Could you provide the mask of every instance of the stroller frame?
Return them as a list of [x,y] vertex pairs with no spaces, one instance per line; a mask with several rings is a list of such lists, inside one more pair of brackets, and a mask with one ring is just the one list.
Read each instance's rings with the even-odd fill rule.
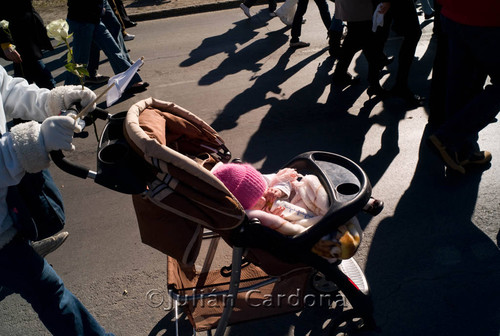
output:
[[[297,236],[285,236],[269,228],[259,224],[258,220],[247,218],[240,204],[217,178],[206,171],[195,176],[198,178],[209,177],[209,185],[233,198],[237,208],[235,212],[241,211],[243,218],[238,220],[232,212],[228,217],[233,217],[233,225],[222,231],[207,227],[216,234],[205,263],[204,270],[211,264],[214,250],[221,236],[233,249],[231,277],[228,290],[216,294],[227,294],[227,299],[221,317],[217,324],[216,335],[223,335],[230,319],[236,293],[278,282],[280,277],[271,276],[252,286],[240,287],[241,265],[242,256],[249,251],[258,250],[265,252],[287,265],[310,268],[321,272],[328,281],[333,281],[349,301],[353,308],[344,318],[362,317],[365,329],[375,329],[376,325],[372,315],[373,307],[369,293],[364,293],[339,267],[340,262],[332,263],[312,252],[312,248],[319,239],[333,231],[363,210],[375,215],[382,210],[383,203],[379,202],[374,208],[367,210],[373,202],[370,183],[366,174],[358,165],[349,159],[337,154],[316,151],[300,154],[283,167],[294,168],[301,174],[313,174],[317,176],[327,192],[330,202],[330,207],[327,213],[318,223]],[[127,121],[131,113],[140,113],[136,110],[148,107],[174,109],[174,113],[181,112],[178,116],[200,124],[202,129],[211,133],[220,143],[220,139],[213,129],[192,113],[173,104],[149,98],[132,106],[125,117],[121,115],[115,118],[100,110],[98,118],[107,119],[108,123],[104,129],[98,149],[98,168],[97,173],[68,161],[61,152],[50,153],[54,163],[63,170],[73,175],[83,178],[92,178],[97,183],[116,191],[136,195],[146,189],[144,183],[151,175],[150,162],[143,160],[148,155],[137,153],[137,143],[132,142],[127,133],[129,125]],[[181,159],[185,161],[179,166],[180,171],[198,169],[192,159],[172,149],[162,145],[162,150],[168,150],[174,161]],[[169,289],[173,299],[177,301],[184,297]],[[102,154],[106,154],[113,160],[102,160]],[[115,148],[125,159],[116,157]],[[227,159],[230,154],[228,151],[221,154]],[[221,141],[219,149],[227,149]],[[158,249],[143,238],[143,242]],[[178,324],[176,319],[176,334],[178,334]],[[147,143],[156,142],[148,138]],[[176,318],[178,313],[176,304]],[[251,260],[254,265],[256,260]]]
[[[229,240],[233,248],[231,280],[227,291],[212,293],[214,295],[227,295],[226,303],[215,332],[215,336],[222,336],[227,328],[234,304],[233,298],[239,293],[264,286],[270,283],[279,281],[279,277],[272,277],[252,286],[240,287],[241,262],[244,252],[248,249],[256,248],[264,250],[279,258],[285,262],[305,264],[322,273],[328,281],[334,282],[351,304],[354,309],[345,318],[359,317],[363,319],[364,328],[369,329],[376,328],[375,322],[372,316],[373,311],[371,299],[367,289],[361,289],[339,267],[340,262],[331,264],[326,260],[312,252],[311,248],[317,240],[351,218],[366,207],[371,199],[371,187],[363,170],[352,161],[339,155],[325,152],[308,152],[298,156],[284,166],[295,168],[299,171],[314,172],[320,179],[329,192],[330,199],[335,200],[325,218],[307,231],[300,235],[292,237],[284,236],[271,229],[261,225],[258,220],[247,218],[237,230],[233,230]],[[323,160],[328,160],[334,165],[325,169],[343,181],[334,188],[330,187],[334,183],[327,174],[314,163],[316,158]],[[200,296],[180,296],[175,289],[169,287],[169,293],[176,304],[176,336],[178,331],[178,319],[177,302],[183,300],[196,300]],[[211,244],[204,267],[212,261],[214,245]],[[341,324],[343,317],[335,323]],[[367,282],[363,274],[362,281]]]

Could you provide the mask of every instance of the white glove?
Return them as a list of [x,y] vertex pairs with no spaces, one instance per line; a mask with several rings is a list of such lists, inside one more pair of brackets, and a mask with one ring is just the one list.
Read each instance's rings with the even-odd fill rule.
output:
[[[67,86],[60,86],[55,88],[50,91],[47,101],[46,106],[49,115],[59,115],[62,110],[66,110],[74,104],[80,102],[82,108],[84,108],[91,103],[96,99],[95,93],[86,87],[82,90],[82,86],[76,85],[69,85]],[[96,105],[94,102],[93,105],[89,108],[87,112],[91,112],[95,109]]]
[[73,151],[75,148],[72,142],[74,132],[81,132],[81,128],[71,116],[53,116],[44,120],[40,128],[40,134],[46,150],[48,152],[56,150],[60,150]]

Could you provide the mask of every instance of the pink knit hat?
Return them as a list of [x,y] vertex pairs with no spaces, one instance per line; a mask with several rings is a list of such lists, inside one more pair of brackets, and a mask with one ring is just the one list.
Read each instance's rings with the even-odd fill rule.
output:
[[212,172],[228,189],[235,197],[245,209],[251,209],[263,194],[267,187],[267,184],[262,175],[254,168],[248,164],[229,163],[215,166]]

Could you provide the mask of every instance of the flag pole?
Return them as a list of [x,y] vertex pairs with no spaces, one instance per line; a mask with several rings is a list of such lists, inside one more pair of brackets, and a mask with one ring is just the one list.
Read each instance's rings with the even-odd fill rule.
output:
[[76,119],[83,117],[87,113],[88,109],[92,106],[112,88],[115,84],[114,82],[110,85],[98,96],[89,104],[82,110],[81,110],[75,118]]

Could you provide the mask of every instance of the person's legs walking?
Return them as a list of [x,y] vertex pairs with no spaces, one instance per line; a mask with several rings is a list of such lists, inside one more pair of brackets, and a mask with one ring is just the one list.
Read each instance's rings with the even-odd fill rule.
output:
[[330,56],[334,57],[340,52],[342,35],[343,35],[344,25],[342,20],[336,18],[334,13],[331,20],[331,24],[328,30],[329,44],[329,50]]
[[398,71],[396,81],[397,85],[401,85],[404,87],[408,87],[408,81],[411,65],[412,65],[416,49],[418,42],[421,36],[421,30],[414,4],[411,0],[404,0],[393,6],[394,10],[393,17],[394,23],[399,30],[399,31],[403,36],[403,42],[402,42],[399,54],[399,60]]
[[331,16],[329,10],[328,4],[327,4],[326,0],[314,0],[319,10],[320,15],[323,23],[328,32],[328,30],[331,25]]
[[20,238],[16,238],[0,250],[0,286],[4,286],[19,294],[30,303],[42,322],[52,334],[57,336],[72,335],[78,336],[95,335],[108,335],[93,317],[76,297],[65,288],[64,284],[52,268],[42,257],[38,255],[28,243]]
[[[475,147],[473,143],[477,138],[477,134],[493,120],[500,110],[500,61],[500,47],[497,42],[500,38],[500,27],[478,27],[463,25],[442,17],[443,28],[449,39],[449,50],[448,73],[446,103],[448,120],[434,133],[434,146],[437,140],[448,150],[448,154],[455,153],[454,163],[459,165],[470,161],[469,155],[478,153],[465,153]],[[457,94],[470,90],[471,86],[477,94],[468,101],[456,103]],[[491,84],[479,90],[477,84],[479,79],[484,78],[484,74],[490,76]],[[491,158],[491,154],[482,152],[483,159],[479,158],[479,163],[487,163]],[[460,73],[460,80],[456,80],[455,73]],[[459,170],[451,164],[446,163],[452,168]],[[442,153],[443,159],[447,160]]]
[[120,48],[122,53],[126,56],[129,63],[133,63],[132,62],[128,53],[123,36],[123,28],[120,22],[112,10],[108,2],[105,2],[105,10],[104,14],[101,18],[101,20],[109,31],[115,40],[117,44]]
[[347,33],[340,51],[339,59],[336,65],[332,80],[335,85],[342,87],[353,84],[353,81],[358,81],[357,77],[353,78],[348,72],[349,65],[350,65],[355,54],[362,48],[363,40],[363,26],[362,22],[349,22],[347,24]]
[[[91,47],[93,39],[94,32],[96,25],[89,23],[82,23],[71,20],[66,20],[68,21],[70,33],[74,34],[73,35],[73,45],[72,45],[74,60],[77,64],[83,64],[88,65],[89,63]],[[80,84],[79,78],[75,75],[67,71],[65,83],[67,85],[76,85]]]
[[412,104],[420,105],[423,102],[422,98],[412,93],[408,83],[410,71],[414,58],[415,53],[418,42],[421,36],[421,29],[413,0],[401,0],[393,3],[391,8],[393,21],[394,30],[399,34],[403,36],[403,41],[401,45],[398,60],[398,67],[395,84],[393,92],[396,96],[399,96]]
[[[116,74],[126,71],[131,65],[131,64],[128,60],[126,55],[124,55],[121,49],[116,42],[105,25],[101,22],[100,24],[96,26],[94,36],[94,41],[97,46],[104,52],[107,57],[114,72]],[[130,82],[129,87],[134,84],[142,81],[141,77],[136,73]]]
[[300,41],[301,30],[302,26],[303,17],[307,10],[308,2],[310,0],[298,0],[298,5],[294,17],[291,30],[291,34],[290,47],[305,47],[309,46],[309,43],[303,42]]

